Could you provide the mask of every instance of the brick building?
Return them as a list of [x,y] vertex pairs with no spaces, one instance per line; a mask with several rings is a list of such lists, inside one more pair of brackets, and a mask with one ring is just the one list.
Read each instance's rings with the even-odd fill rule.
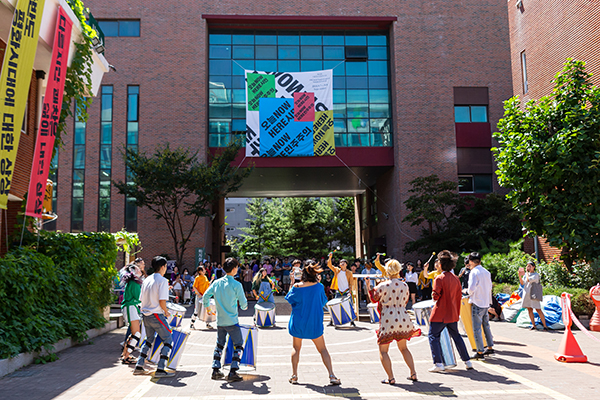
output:
[[[123,227],[138,231],[144,247],[143,257],[172,252],[171,240],[162,222],[153,218],[146,210],[129,207],[126,200],[107,185],[110,179],[125,180],[125,171],[119,150],[125,145],[149,151],[162,142],[198,149],[203,156],[245,131],[243,69],[289,72],[334,69],[334,110],[337,157],[253,159],[256,169],[235,197],[315,196],[355,196],[358,219],[357,252],[360,256],[381,249],[401,258],[403,245],[421,231],[402,222],[411,179],[435,173],[445,180],[456,180],[464,193],[485,193],[496,189],[490,150],[492,129],[503,113],[502,101],[512,96],[512,86],[507,11],[506,4],[492,0],[441,1],[409,3],[395,1],[327,0],[318,2],[228,1],[185,1],[176,3],[152,0],[87,0],[106,35],[107,55],[118,71],[104,78],[101,96],[92,104],[87,124],[75,124],[76,134],[67,136],[59,158],[57,197],[57,230],[118,230]],[[188,249],[203,248],[214,258],[219,257],[223,236],[223,202],[215,206],[215,220],[205,219],[192,238]],[[194,259],[193,251],[187,251],[186,264]]]
[[[600,29],[600,9],[596,3],[585,0],[577,0],[566,3],[558,0],[508,0],[508,8],[513,86],[513,93],[521,98],[523,104],[530,100],[535,100],[552,93],[553,86],[552,81],[556,74],[561,71],[567,58],[572,58],[586,62],[586,70],[593,74],[592,80],[596,86],[600,84],[600,56],[597,33]],[[560,255],[560,250],[549,246],[545,238],[528,238],[525,243],[525,251],[534,254],[536,247],[540,258],[548,260]]]
[[[81,42],[82,28],[77,18],[65,0],[46,0],[44,8],[36,10],[41,14],[39,18],[39,36],[29,85],[25,115],[20,134],[20,139],[12,177],[6,213],[1,209],[0,228],[2,240],[0,240],[0,254],[4,254],[11,243],[8,243],[14,232],[15,225],[24,222],[22,213],[23,203],[28,191],[33,158],[38,130],[43,99],[48,81],[48,74],[51,62],[57,15],[59,6],[65,10],[67,16],[73,23],[70,45],[70,55],[67,65],[71,63],[75,49],[74,42]],[[14,13],[17,6],[17,0],[8,0],[0,3],[0,64],[1,66],[7,49]],[[91,91],[98,90],[104,73],[108,72],[108,64],[101,52],[93,51],[93,70],[92,77],[95,82]],[[6,74],[6,71],[1,71],[0,74]]]

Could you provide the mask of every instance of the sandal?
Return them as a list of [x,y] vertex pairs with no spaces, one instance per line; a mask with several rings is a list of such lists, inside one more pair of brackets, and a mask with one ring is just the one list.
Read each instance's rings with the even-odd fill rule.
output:
[[298,379],[297,375],[292,375],[290,379],[289,378],[289,383],[292,384],[298,384]]
[[332,374],[329,376],[330,380],[330,384],[333,385],[340,385],[341,383],[340,379],[339,379]]
[[125,364],[132,365],[137,363],[137,359],[135,357],[131,356],[127,357],[129,358],[122,358],[120,359],[122,364]]
[[407,379],[411,381],[416,382],[418,381],[416,372],[415,374],[411,374]]
[[393,385],[396,383],[395,380],[395,378],[391,378],[389,379],[385,379],[381,381],[382,384],[386,384]]

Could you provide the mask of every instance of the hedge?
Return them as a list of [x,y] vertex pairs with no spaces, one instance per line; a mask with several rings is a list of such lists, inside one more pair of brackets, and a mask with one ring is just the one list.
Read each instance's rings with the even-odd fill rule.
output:
[[115,265],[117,249],[114,237],[109,233],[87,233],[73,234],[41,231],[38,244],[38,237],[27,233],[23,246],[15,248],[0,259],[0,343],[0,358],[12,357],[23,352],[39,351],[43,348],[49,348],[58,341],[70,337],[84,341],[88,329],[102,327],[106,322],[101,311],[111,302],[111,290],[116,272]]

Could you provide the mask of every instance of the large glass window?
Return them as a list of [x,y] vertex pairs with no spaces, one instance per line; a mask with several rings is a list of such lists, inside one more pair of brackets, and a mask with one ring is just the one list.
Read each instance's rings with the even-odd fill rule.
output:
[[98,20],[98,23],[102,31],[106,37],[140,37],[140,20]]
[[110,205],[111,199],[111,183],[112,161],[113,116],[113,86],[101,86],[101,126],[99,166],[99,186],[98,231],[110,231],[110,219],[111,209]]
[[[127,148],[137,151],[138,149],[139,131],[139,86],[128,86],[127,109]],[[137,207],[136,207],[134,198],[129,197],[125,199],[125,229],[131,232],[137,231]],[[133,184],[130,171],[128,169],[126,175],[128,184]]]
[[455,123],[485,122],[488,122],[487,110],[487,106],[483,105],[474,105],[470,106],[466,105],[454,106],[455,112]]
[[[391,100],[389,78],[389,54],[387,34],[382,32],[363,33],[354,31],[317,32],[313,31],[252,31],[212,31],[209,36],[209,147],[227,146],[234,135],[245,135],[245,96],[244,69],[271,72],[294,72],[333,69],[334,79],[334,127],[336,146],[392,146]],[[350,60],[345,56],[351,52],[357,57]]]
[[86,123],[80,117],[79,112],[75,109],[74,135],[73,150],[73,171],[71,205],[71,232],[79,232],[83,231],[84,200],[85,186],[85,162],[86,140]]

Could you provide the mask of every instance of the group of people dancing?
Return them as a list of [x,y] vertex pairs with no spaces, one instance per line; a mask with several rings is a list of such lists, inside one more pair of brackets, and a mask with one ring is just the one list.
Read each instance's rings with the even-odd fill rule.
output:
[[[491,274],[480,264],[481,256],[472,252],[467,259],[469,274],[467,293],[472,304],[472,319],[477,352],[471,358],[457,328],[464,286],[454,272],[458,256],[444,249],[433,263],[434,271],[429,272],[429,261],[423,266],[423,270],[432,280],[432,295],[434,304],[430,317],[428,337],[434,366],[428,370],[435,373],[445,370],[439,336],[446,327],[467,369],[474,369],[470,359],[480,359],[493,353],[493,340],[487,312],[491,299]],[[144,363],[156,332],[164,344],[155,377],[173,376],[165,367],[172,341],[167,321],[169,314],[167,307],[169,282],[166,278],[166,260],[162,257],[155,257],[145,279],[143,260],[125,267],[121,277],[125,284],[125,293],[122,305],[124,314],[130,329],[122,354],[123,363],[135,363],[134,375],[146,374]],[[390,345],[395,342],[409,370],[407,380],[418,381],[413,357],[408,347],[408,341],[422,334],[420,328],[414,324],[406,305],[415,302],[415,269],[411,262],[403,266],[397,259],[387,259],[382,265],[379,254],[374,261],[379,273],[364,280],[370,302],[376,304],[380,317],[377,341],[381,363],[387,377],[381,383],[392,384],[396,383],[389,351]],[[239,280],[239,262],[234,258],[227,258],[223,264],[224,276],[208,278],[205,266],[198,266],[193,284],[196,300],[195,309],[191,324],[192,329],[202,307],[208,307],[212,298],[215,304],[217,338],[212,361],[212,379],[226,379],[232,383],[243,378],[237,373],[244,345],[239,324],[238,309],[247,309],[248,305],[245,288]],[[287,330],[292,337],[291,374],[289,381],[293,385],[299,382],[298,368],[303,340],[311,340],[320,354],[331,385],[342,384],[333,369],[333,364],[324,339],[324,308],[328,300],[325,287],[321,281],[324,270],[323,264],[311,259],[303,261],[296,259],[290,264],[293,281],[285,297],[292,308]],[[334,265],[332,252],[325,263],[333,275],[331,286],[335,291],[334,296],[341,297],[356,293],[357,281],[344,258]],[[275,284],[263,268],[254,273],[252,290],[256,299],[271,300]],[[232,339],[234,352],[228,377],[221,372],[221,361],[227,335]],[[145,343],[138,358],[132,358],[131,353],[141,341],[140,320],[143,320],[146,331]],[[525,281],[535,278],[529,268],[521,279]],[[487,342],[484,349],[483,334]]]

